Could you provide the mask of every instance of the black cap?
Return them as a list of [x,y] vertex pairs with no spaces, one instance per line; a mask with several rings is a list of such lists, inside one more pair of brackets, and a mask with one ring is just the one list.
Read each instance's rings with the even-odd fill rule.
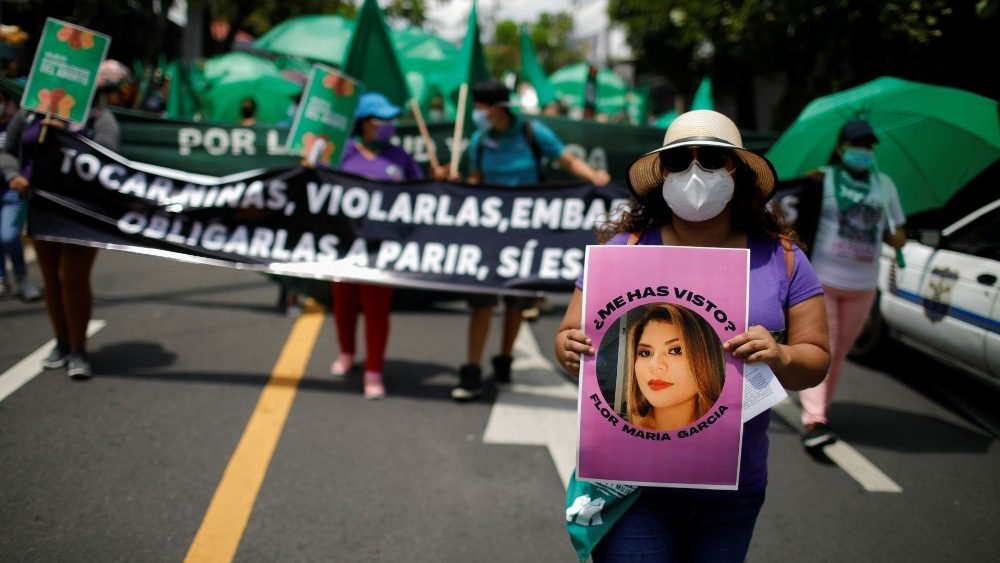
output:
[[841,142],[846,141],[851,141],[866,138],[870,138],[877,142],[878,138],[870,124],[866,121],[861,119],[855,119],[847,122],[841,129],[839,138]]
[[478,82],[472,86],[472,97],[474,102],[492,105],[508,103],[510,98],[510,91],[502,82],[492,80]]

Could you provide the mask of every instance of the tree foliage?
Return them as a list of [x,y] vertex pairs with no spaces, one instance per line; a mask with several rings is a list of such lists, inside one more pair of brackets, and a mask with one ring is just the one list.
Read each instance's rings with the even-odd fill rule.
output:
[[710,72],[717,94],[736,98],[740,122],[753,124],[753,77],[782,78],[787,86],[781,98],[773,101],[776,123],[761,124],[779,128],[788,124],[809,100],[885,75],[970,89],[997,98],[996,81],[983,69],[980,59],[995,52],[995,34],[998,27],[997,0],[951,2],[947,0],[718,0],[710,3],[697,0],[609,0],[609,17],[625,26],[640,71],[664,74],[680,92],[689,94],[703,75]]
[[[563,66],[583,61],[583,56],[573,45],[570,39],[573,28],[573,19],[569,13],[541,13],[537,21],[527,27],[539,60],[548,75]],[[502,20],[496,24],[493,42],[485,47],[491,75],[500,76],[507,71],[517,71],[520,65],[519,30],[518,24],[511,20]]]

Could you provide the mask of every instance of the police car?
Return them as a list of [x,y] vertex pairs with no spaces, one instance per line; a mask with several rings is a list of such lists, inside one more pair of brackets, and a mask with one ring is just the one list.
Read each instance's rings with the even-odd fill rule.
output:
[[875,354],[881,338],[886,335],[1000,386],[1000,251],[1000,199],[979,209],[940,231],[920,231],[920,240],[908,240],[903,249],[904,267],[897,264],[895,252],[887,245],[883,246],[879,276],[879,296],[865,331],[852,352],[854,357]]

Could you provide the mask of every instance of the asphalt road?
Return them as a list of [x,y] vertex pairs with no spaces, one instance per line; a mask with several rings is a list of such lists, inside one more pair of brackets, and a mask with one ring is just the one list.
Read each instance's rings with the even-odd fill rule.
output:
[[[91,354],[98,376],[87,382],[70,381],[61,370],[39,373],[21,361],[46,346],[50,334],[42,305],[0,300],[0,385],[15,372],[35,376],[0,401],[0,561],[227,561],[573,561],[575,557],[563,528],[564,477],[573,460],[574,389],[551,369],[551,340],[566,297],[554,297],[552,312],[529,324],[519,340],[514,386],[471,404],[455,404],[447,397],[466,349],[464,304],[430,294],[397,292],[386,372],[387,399],[374,402],[361,398],[360,371],[338,379],[327,372],[337,350],[329,315],[313,311],[295,319],[275,312],[276,287],[263,275],[104,251],[95,270],[95,318],[107,323],[91,338]],[[771,421],[770,488],[749,555],[749,561],[1000,561],[1000,465],[998,392],[910,350],[890,346],[872,366],[849,363],[831,420],[849,448],[816,460],[800,448],[792,401]],[[872,469],[899,492],[867,491]]]

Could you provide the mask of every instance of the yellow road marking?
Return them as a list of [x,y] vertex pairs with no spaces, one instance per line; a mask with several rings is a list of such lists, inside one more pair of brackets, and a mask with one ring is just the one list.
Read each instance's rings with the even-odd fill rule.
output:
[[220,562],[231,562],[236,552],[292,404],[324,320],[324,309],[310,299],[295,324],[264,388],[242,436],[225,470],[199,529],[185,558],[185,563]]

